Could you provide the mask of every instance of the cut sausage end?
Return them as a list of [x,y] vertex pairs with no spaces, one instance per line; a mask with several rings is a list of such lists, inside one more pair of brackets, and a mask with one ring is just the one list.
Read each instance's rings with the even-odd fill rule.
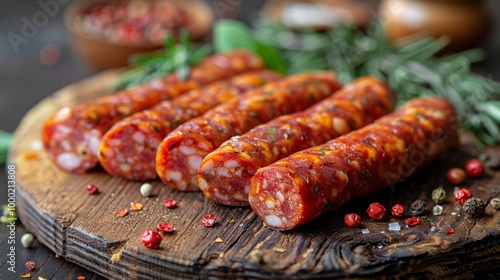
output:
[[127,122],[119,123],[106,133],[101,141],[98,158],[101,165],[109,174],[129,180],[138,181],[145,181],[157,178],[155,167],[155,160],[157,148],[167,133],[167,129],[160,121],[146,121],[132,124]]
[[204,157],[213,151],[213,145],[208,141],[202,137],[194,133],[189,135],[183,134],[168,135],[160,145],[156,157],[156,170],[159,177],[164,183],[173,188],[183,191],[199,191],[197,173]]
[[206,156],[198,171],[198,177],[200,189],[206,197],[218,203],[230,206],[245,206],[249,205],[248,200],[248,194],[250,190],[252,177],[260,166],[258,166],[258,161],[255,161],[248,153],[236,151],[229,146],[224,149],[219,149],[212,153]]
[[266,167],[259,170],[252,178],[252,188],[250,189],[248,201],[251,207],[267,226],[282,231],[291,229],[299,225],[304,207],[304,199],[299,191],[297,183],[301,184],[300,177],[297,177],[299,182],[290,175],[290,170],[283,168]]
[[92,123],[85,123],[81,124],[81,128],[77,129],[72,128],[71,120],[67,121],[61,122],[48,122],[43,130],[42,135],[45,150],[48,156],[55,164],[59,168],[67,172],[81,174],[86,172],[98,164],[97,151],[102,134],[99,130],[94,128]]

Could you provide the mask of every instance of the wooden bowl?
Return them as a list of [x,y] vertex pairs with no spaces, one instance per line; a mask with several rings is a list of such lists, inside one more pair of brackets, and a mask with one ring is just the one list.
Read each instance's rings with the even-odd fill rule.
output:
[[[146,43],[140,44],[124,44],[112,42],[108,40],[94,36],[84,29],[79,23],[77,19],[80,15],[88,13],[95,5],[110,4],[116,4],[124,1],[122,0],[81,0],[75,2],[66,9],[64,19],[74,51],[84,62],[94,70],[98,71],[110,68],[121,67],[127,66],[129,57],[134,54],[148,52],[162,48],[161,44]],[[198,0],[169,0],[184,9],[188,14],[191,20],[191,25],[188,27],[190,31],[190,37],[192,41],[199,41],[210,32],[214,18],[212,9],[202,1]]]

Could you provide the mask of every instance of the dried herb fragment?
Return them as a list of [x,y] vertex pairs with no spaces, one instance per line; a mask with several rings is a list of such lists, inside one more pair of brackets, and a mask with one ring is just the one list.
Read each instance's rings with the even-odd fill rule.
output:
[[472,198],[467,199],[463,205],[462,207],[463,207],[464,212],[472,218],[477,218],[483,215],[485,210],[485,207],[483,203],[480,198],[474,197],[470,197]]
[[114,214],[115,214],[119,217],[121,218],[127,215],[128,213],[128,209],[126,208],[117,213],[115,211]]
[[143,205],[139,203],[135,203],[131,202],[130,205],[131,210],[135,211],[139,211],[142,210],[143,206]]
[[33,160],[39,158],[39,153],[37,152],[31,152],[23,154],[23,159],[26,160]]

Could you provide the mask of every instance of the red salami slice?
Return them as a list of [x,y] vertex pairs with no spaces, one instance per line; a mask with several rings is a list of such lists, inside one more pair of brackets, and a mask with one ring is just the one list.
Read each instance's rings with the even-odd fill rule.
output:
[[168,186],[185,191],[193,191],[198,190],[197,172],[203,158],[227,140],[233,136],[242,134],[254,127],[277,117],[283,115],[303,110],[330,95],[340,87],[333,72],[319,72],[317,73],[303,74],[292,76],[277,82],[270,83],[240,98],[233,99],[209,111],[202,116],[187,122],[176,129],[165,138],[159,148],[156,159],[156,169],[159,176]]
[[258,216],[270,227],[279,230],[288,230],[310,221],[321,215],[339,207],[349,201],[374,192],[404,180],[429,163],[448,148],[458,144],[456,111],[447,100],[435,98],[420,98],[409,102],[396,112],[381,118],[372,124],[318,146],[295,153],[266,167],[259,169],[252,178],[252,185],[249,195],[249,203]]
[[110,174],[130,180],[142,181],[155,179],[157,175],[155,169],[155,159],[157,148],[168,133],[181,124],[204,113],[211,108],[232,98],[241,95],[250,90],[281,78],[280,74],[267,70],[257,70],[238,75],[229,80],[216,82],[209,85],[189,92],[171,100],[164,101],[148,110],[137,113],[120,121],[111,128],[102,138],[99,150],[99,160],[104,169]]
[[98,162],[97,154],[99,142],[103,134],[117,121],[132,114],[149,108],[161,102],[175,97],[190,90],[215,81],[229,78],[242,72],[257,69],[261,69],[265,66],[259,57],[246,51],[235,51],[225,54],[216,54],[206,59],[198,66],[191,70],[187,79],[183,81],[179,80],[175,73],[129,90],[125,90],[117,94],[103,97],[91,102],[61,109],[46,121],[42,133],[42,142],[50,160],[60,168],[68,172],[83,173],[95,166]]
[[248,195],[251,185],[251,178],[257,170],[291,154],[323,143],[369,124],[378,118],[391,112],[394,107],[394,95],[384,82],[371,77],[365,77],[357,80],[341,89],[331,96],[304,111],[280,117],[265,124],[261,125],[238,137],[233,138],[205,157],[198,171],[199,186],[207,198],[222,204],[234,206],[241,206],[248,205]]

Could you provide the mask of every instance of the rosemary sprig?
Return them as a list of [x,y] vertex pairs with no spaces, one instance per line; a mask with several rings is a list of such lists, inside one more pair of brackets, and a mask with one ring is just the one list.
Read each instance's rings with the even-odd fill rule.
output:
[[212,52],[210,45],[192,46],[189,39],[189,33],[186,31],[182,31],[180,37],[179,43],[176,43],[171,36],[167,36],[164,44],[164,48],[156,52],[142,54],[136,55],[131,57],[131,69],[123,73],[114,88],[115,91],[135,86],[146,82],[153,79],[162,77],[171,73],[176,72],[180,79],[183,80],[187,78],[191,67],[198,64],[204,58]]
[[280,50],[284,55],[290,73],[329,69],[334,70],[342,83],[348,83],[360,76],[373,75],[386,80],[391,88],[398,94],[399,106],[413,98],[423,96],[438,96],[447,98],[453,103],[457,110],[464,130],[471,132],[477,137],[477,147],[483,148],[485,144],[492,145],[500,143],[500,83],[471,71],[471,64],[484,59],[484,52],[478,48],[451,55],[435,57],[448,43],[448,38],[407,38],[393,44],[387,40],[381,25],[376,20],[368,27],[366,32],[362,32],[353,26],[339,26],[326,33],[319,33],[312,30],[293,32],[280,25],[261,20],[256,23],[254,32],[261,40],[269,43]]

